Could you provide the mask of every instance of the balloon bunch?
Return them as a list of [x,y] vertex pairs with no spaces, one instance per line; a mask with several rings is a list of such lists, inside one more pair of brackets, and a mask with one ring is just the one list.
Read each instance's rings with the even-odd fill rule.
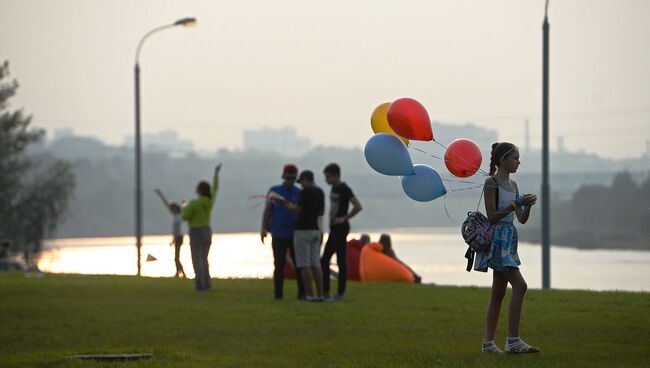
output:
[[[419,102],[411,98],[401,98],[391,103],[383,103],[376,107],[371,116],[371,127],[376,134],[370,138],[366,144],[364,152],[368,164],[376,171],[385,175],[402,176],[402,186],[405,193],[414,200],[423,202],[431,201],[444,195],[448,192],[438,172],[430,166],[421,164],[414,165],[407,148],[410,144],[410,140],[425,141],[435,141],[428,112]],[[476,144],[468,139],[456,139],[445,149],[444,162],[449,172],[456,177],[465,178],[475,174],[480,168],[482,158],[480,150]]]

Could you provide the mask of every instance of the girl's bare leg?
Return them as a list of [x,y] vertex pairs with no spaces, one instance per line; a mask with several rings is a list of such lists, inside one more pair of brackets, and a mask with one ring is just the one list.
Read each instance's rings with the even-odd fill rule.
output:
[[502,273],[507,280],[512,286],[513,291],[509,307],[508,332],[508,337],[515,337],[519,336],[519,328],[523,301],[527,288],[527,284],[523,277],[518,269],[514,269],[510,271]]
[[484,341],[490,341],[494,340],[496,328],[503,299],[506,293],[508,280],[504,276],[504,272],[494,271],[491,297],[488,305],[486,317],[486,326],[484,338]]

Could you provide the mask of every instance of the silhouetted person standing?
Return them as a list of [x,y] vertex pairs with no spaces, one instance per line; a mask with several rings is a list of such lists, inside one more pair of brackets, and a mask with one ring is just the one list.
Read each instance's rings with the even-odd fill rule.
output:
[[[297,204],[293,204],[289,202],[285,201],[285,206],[293,212],[299,214],[294,233],[294,243],[296,254],[296,264],[300,271],[305,290],[305,299],[308,301],[320,301],[324,300],[323,288],[323,276],[319,257],[323,234],[321,230],[322,215],[324,214],[325,201],[323,191],[315,185],[313,172],[306,170],[300,173],[299,182],[303,189],[301,193]],[[316,297],[313,292],[312,282],[316,283]]]
[[291,164],[284,165],[282,176],[283,181],[282,184],[271,187],[268,193],[262,219],[262,226],[260,232],[260,237],[263,244],[267,235],[267,231],[270,231],[272,236],[272,245],[274,260],[274,271],[273,275],[275,298],[280,300],[283,296],[284,271],[286,263],[286,256],[288,250],[295,268],[298,291],[298,299],[304,299],[304,290],[302,284],[302,280],[296,266],[296,262],[294,248],[294,230],[297,219],[297,215],[293,213],[279,200],[271,198],[270,193],[276,193],[291,203],[297,203],[301,192],[299,188],[294,185],[298,174],[298,170],[296,166]]
[[212,189],[207,181],[203,181],[199,182],[196,189],[197,197],[184,206],[182,210],[182,218],[187,221],[190,229],[190,245],[192,257],[192,261],[195,274],[195,286],[198,291],[206,290],[211,287],[212,283],[210,276],[209,269],[208,256],[212,240],[212,232],[210,226],[210,219],[211,211],[214,205],[219,184],[219,173],[221,168],[221,164],[215,166]]
[[[337,260],[337,264],[339,268],[338,281],[338,293],[332,300],[337,301],[342,300],[345,292],[347,279],[347,260],[346,256],[347,244],[347,236],[350,231],[349,219],[353,217],[361,211],[362,207],[359,201],[354,195],[351,189],[346,183],[341,181],[341,170],[337,163],[331,163],[325,167],[324,172],[326,182],[331,185],[330,200],[330,231],[326,245],[321,260],[321,267],[324,275],[323,282],[325,297],[329,297],[330,285],[329,275],[330,273],[330,261],[333,254],[336,253]],[[349,203],[352,203],[353,209],[349,212]]]
[[169,210],[172,215],[172,242],[169,244],[174,246],[175,250],[175,262],[176,270],[175,277],[182,276],[184,279],[186,276],[180,260],[180,252],[183,241],[183,239],[181,209],[179,205],[175,202],[168,202],[166,198],[160,189],[156,188],[155,191],[161,199],[166,208]]

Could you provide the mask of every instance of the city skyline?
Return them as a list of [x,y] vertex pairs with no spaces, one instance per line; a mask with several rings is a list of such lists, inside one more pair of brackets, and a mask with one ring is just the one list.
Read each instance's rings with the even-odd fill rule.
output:
[[[142,139],[143,149],[161,152],[167,152],[176,157],[192,153],[210,157],[224,149],[233,152],[259,151],[263,152],[267,151],[281,154],[287,157],[297,158],[314,149],[320,148],[347,149],[357,149],[363,152],[363,147],[347,147],[334,144],[321,144],[313,142],[299,131],[290,126],[270,127],[263,126],[259,128],[242,131],[242,145],[238,147],[210,147],[206,149],[196,146],[191,142],[185,139],[176,131],[172,130],[150,131],[143,134]],[[440,128],[446,132],[455,132],[467,130],[467,134],[462,135],[454,134],[460,138],[470,139],[477,143],[483,152],[484,156],[489,154],[489,143],[495,140],[485,139],[494,136],[498,136],[498,131],[485,128],[479,125],[469,123],[465,125],[449,125],[436,122],[432,122],[433,129]],[[126,148],[133,149],[134,145],[134,138],[132,134],[125,135],[121,141],[110,142],[96,136],[80,134],[68,126],[54,131],[45,131],[46,144],[49,145],[63,138],[85,139],[96,140],[107,148],[114,149]],[[637,160],[650,156],[650,139],[646,146],[646,150],[636,157],[610,158],[583,150],[572,150],[565,147],[562,136],[559,136],[550,152],[554,154],[562,154],[591,156],[597,159],[618,161]],[[260,147],[255,147],[252,140],[247,141],[246,136],[252,134],[258,138],[263,133],[271,133],[271,138]],[[412,141],[411,147],[429,149],[436,152],[443,150],[440,146],[430,142],[424,142]],[[528,153],[534,153],[537,158],[541,151],[541,147],[532,147],[524,142],[518,147],[524,155]],[[296,139],[298,150],[294,144],[287,150],[281,148],[286,139],[280,136],[285,133]],[[539,170],[535,165],[533,171]]]
[[[173,130],[200,150],[241,148],[243,130],[291,126],[314,144],[362,148],[372,133],[369,122],[371,111],[380,103],[407,96],[421,100],[434,121],[460,125],[470,122],[499,132],[499,139],[525,145],[525,120],[529,120],[530,146],[538,149],[541,143],[541,29],[543,2],[505,0],[493,2],[447,1],[400,4],[387,1],[335,2],[322,6],[294,1],[213,4],[206,1],[91,2],[67,0],[51,2],[0,0],[0,60],[9,60],[12,76],[22,85],[9,108],[20,108],[34,116],[33,125],[52,131],[65,127],[116,145],[127,135],[133,135],[133,68],[136,43],[149,30],[187,15],[197,16],[198,26],[192,29],[173,29],[150,38],[141,54],[143,133]],[[551,147],[554,151],[560,139],[566,150],[594,153],[607,158],[637,157],[646,153],[650,129],[650,53],[642,45],[650,36],[643,17],[650,9],[650,3],[639,1],[612,2],[579,0],[567,2],[550,2],[549,15],[551,27]],[[32,32],[26,27],[36,24],[47,32]],[[459,137],[437,136],[444,143]]]

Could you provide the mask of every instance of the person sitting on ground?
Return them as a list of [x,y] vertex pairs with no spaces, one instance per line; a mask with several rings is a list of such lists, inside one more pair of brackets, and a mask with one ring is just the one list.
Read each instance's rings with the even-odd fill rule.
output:
[[0,270],[9,270],[9,249],[11,246],[11,241],[6,239],[3,239],[0,243]]
[[20,263],[11,255],[10,250],[13,244],[10,239],[2,239],[0,242],[0,271],[14,271],[21,270],[25,267]]
[[359,240],[361,244],[361,246],[364,246],[370,243],[371,240],[369,235],[365,233],[363,235],[362,233]]
[[406,264],[397,257],[395,252],[392,246],[391,238],[389,234],[381,234],[379,242],[383,246],[382,253],[392,258],[400,263],[410,271],[413,275],[415,283],[421,283],[421,276],[419,275]]
[[364,233],[360,235],[359,239],[352,239],[347,242],[347,244],[348,248],[353,247],[358,249],[359,250],[370,243],[370,237],[369,235]]
[[[353,280],[360,281],[360,259],[362,248],[370,243],[370,236],[367,234],[361,234],[360,239],[353,239],[347,242],[347,249],[346,254],[348,270],[348,280]],[[330,274],[335,277],[338,277],[338,273],[333,270],[330,270]]]

